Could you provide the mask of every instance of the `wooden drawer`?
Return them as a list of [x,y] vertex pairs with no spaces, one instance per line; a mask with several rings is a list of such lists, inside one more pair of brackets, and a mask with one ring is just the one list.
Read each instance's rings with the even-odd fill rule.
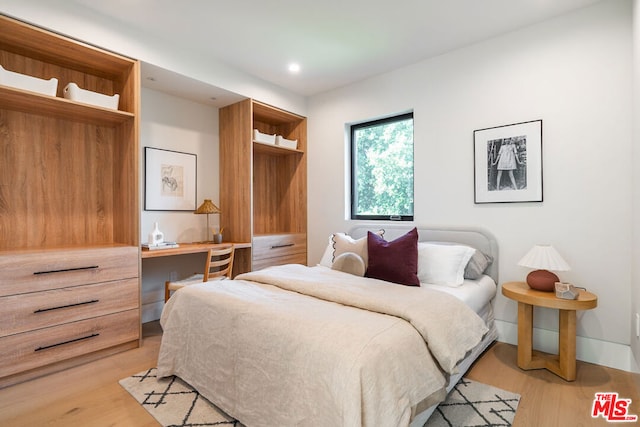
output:
[[132,309],[139,309],[139,297],[138,278],[124,280],[91,285],[87,285],[40,292],[0,297],[0,316],[3,320],[0,324],[0,337],[61,324]]
[[297,253],[299,254],[294,254],[277,257],[254,260],[252,264],[252,270],[259,270],[271,266],[287,264],[301,264],[306,265],[307,260],[306,257],[306,253]]
[[135,278],[139,276],[139,247],[118,246],[116,247],[95,247],[79,249],[36,251],[28,251],[0,254],[0,296],[26,293],[130,278]]
[[271,258],[300,253],[306,253],[306,234],[278,234],[276,235],[266,235],[254,236],[253,241],[253,260]]
[[252,269],[257,270],[272,265],[276,265],[292,263],[306,264],[306,234],[300,233],[298,234],[288,234],[266,235],[254,236],[252,249],[253,253]]
[[114,346],[139,339],[139,310],[131,310],[123,312],[99,317],[10,336],[0,338],[0,377],[4,377]]

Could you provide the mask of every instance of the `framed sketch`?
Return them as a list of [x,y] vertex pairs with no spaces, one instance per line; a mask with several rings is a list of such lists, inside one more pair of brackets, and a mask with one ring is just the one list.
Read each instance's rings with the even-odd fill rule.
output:
[[196,211],[196,155],[188,153],[145,147],[145,210],[150,211],[156,210],[169,211]]
[[543,202],[542,157],[542,120],[530,121],[483,129],[474,131],[474,163],[475,203],[532,202]]

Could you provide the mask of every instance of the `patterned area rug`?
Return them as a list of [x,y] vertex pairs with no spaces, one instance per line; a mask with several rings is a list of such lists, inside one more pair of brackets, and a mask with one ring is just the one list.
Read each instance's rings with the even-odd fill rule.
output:
[[[156,368],[148,370],[118,381],[163,427],[221,426],[244,427],[241,423],[227,415],[208,401],[179,378],[173,377],[158,379],[156,375]],[[441,403],[424,427],[454,426],[458,427],[503,426],[511,426],[520,397],[519,395],[463,378],[459,382],[449,394],[445,402]]]
[[444,402],[440,404],[426,423],[424,427],[479,426],[489,426],[493,427],[504,426],[511,426],[520,400],[520,395],[477,382],[462,378],[451,391]]

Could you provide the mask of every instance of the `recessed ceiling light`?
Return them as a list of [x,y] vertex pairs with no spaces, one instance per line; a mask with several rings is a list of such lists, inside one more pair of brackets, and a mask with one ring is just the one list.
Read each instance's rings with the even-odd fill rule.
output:
[[288,70],[292,73],[298,73],[300,70],[300,65],[297,63],[291,63],[290,65],[289,63]]

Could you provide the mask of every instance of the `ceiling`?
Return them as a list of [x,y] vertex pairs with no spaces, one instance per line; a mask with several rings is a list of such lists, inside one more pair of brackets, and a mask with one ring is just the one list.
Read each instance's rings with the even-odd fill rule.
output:
[[[120,27],[173,46],[181,46],[192,53],[208,57],[303,96],[309,96],[333,89],[529,25],[596,3],[600,0],[277,0],[71,0],[81,7]],[[286,67],[295,60],[301,66],[298,74],[291,74]],[[198,92],[198,82],[186,79],[187,87]],[[162,70],[145,67],[145,73],[162,73]]]

